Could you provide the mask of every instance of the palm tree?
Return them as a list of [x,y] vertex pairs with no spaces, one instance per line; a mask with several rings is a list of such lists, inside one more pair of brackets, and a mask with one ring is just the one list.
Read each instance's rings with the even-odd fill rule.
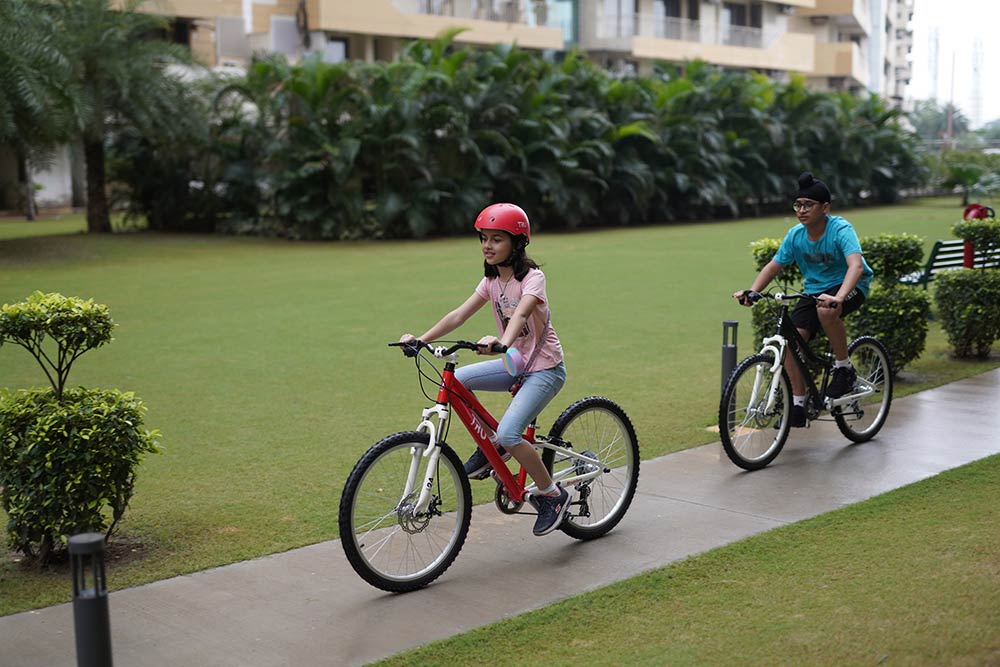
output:
[[86,103],[81,130],[86,169],[87,193],[87,219],[89,232],[111,232],[109,205],[106,188],[105,144],[110,132],[120,126],[132,126],[142,129],[168,130],[175,121],[184,118],[182,82],[169,72],[169,65],[191,63],[191,56],[183,47],[150,37],[163,32],[167,25],[166,19],[137,11],[143,0],[129,0],[113,3],[121,10],[112,10],[110,0],[62,0],[58,5],[38,4],[50,8],[57,29],[54,36],[54,44],[72,64],[71,80],[80,90]]
[[70,83],[71,64],[49,41],[55,30],[51,17],[26,0],[6,0],[0,4],[0,143],[12,146],[24,176],[25,210],[27,219],[33,220],[36,212],[32,172],[35,167],[45,165],[51,147],[74,136],[80,112],[80,100],[77,91]]

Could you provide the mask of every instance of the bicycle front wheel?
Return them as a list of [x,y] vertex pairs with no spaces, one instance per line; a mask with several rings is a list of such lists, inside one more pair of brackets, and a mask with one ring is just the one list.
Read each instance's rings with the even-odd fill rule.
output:
[[[596,396],[581,399],[566,409],[555,422],[549,437],[561,439],[578,452],[586,453],[602,462],[605,471],[600,475],[569,490],[575,498],[561,527],[562,531],[573,538],[587,540],[602,536],[620,522],[630,505],[635,493],[639,472],[639,454],[638,443],[632,423],[622,408],[608,399]],[[584,472],[581,466],[586,464],[570,457],[561,457],[556,453],[552,475],[557,479],[562,476]]]
[[790,425],[789,421],[792,394],[789,379],[783,368],[779,367],[780,375],[777,379],[777,391],[772,404],[768,407],[770,390],[775,377],[772,369],[774,362],[773,356],[766,354],[757,354],[743,360],[732,373],[722,394],[719,412],[720,437],[726,454],[734,464],[747,470],[757,470],[769,464],[780,452],[788,436]]
[[[471,520],[471,489],[460,459],[447,444],[441,443],[429,504],[423,509],[415,507],[427,473],[428,458],[422,456],[429,445],[428,433],[404,432],[387,437],[368,450],[349,475],[340,503],[339,524],[342,546],[354,570],[371,585],[390,592],[408,592],[425,586],[444,573],[454,560],[463,546]],[[409,477],[413,491],[404,493]]]
[[893,384],[893,374],[889,357],[884,345],[875,338],[866,336],[853,340],[849,347],[849,357],[856,371],[858,380],[855,386],[855,392],[868,385],[875,391],[842,407],[833,414],[841,432],[849,439],[855,442],[864,442],[874,437],[883,425],[887,417],[891,404]]

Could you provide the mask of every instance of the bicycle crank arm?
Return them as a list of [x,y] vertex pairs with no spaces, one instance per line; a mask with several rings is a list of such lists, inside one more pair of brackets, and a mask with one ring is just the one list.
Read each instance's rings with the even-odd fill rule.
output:
[[867,396],[873,395],[876,391],[875,387],[866,383],[859,383],[858,390],[835,399],[825,399],[826,409],[830,410],[847,405]]

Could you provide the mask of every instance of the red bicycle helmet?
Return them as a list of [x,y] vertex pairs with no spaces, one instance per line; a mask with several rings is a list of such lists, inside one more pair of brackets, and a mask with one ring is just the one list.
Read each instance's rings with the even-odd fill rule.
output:
[[520,207],[509,203],[497,203],[489,206],[481,211],[475,220],[475,229],[479,231],[486,230],[500,230],[508,233],[515,237],[524,236],[525,246],[530,242],[530,223],[526,214]]

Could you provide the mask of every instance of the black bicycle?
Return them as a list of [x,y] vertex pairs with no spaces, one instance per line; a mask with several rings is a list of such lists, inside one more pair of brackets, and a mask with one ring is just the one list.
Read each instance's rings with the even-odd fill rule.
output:
[[[834,359],[831,350],[822,356],[816,355],[798,332],[791,320],[788,306],[802,299],[818,300],[807,294],[758,293],[747,290],[744,295],[752,304],[765,298],[778,315],[775,334],[764,339],[760,352],[746,358],[736,367],[728,380],[720,401],[719,422],[721,440],[728,457],[739,467],[749,470],[764,468],[779,454],[789,434],[792,399],[791,385],[784,367],[790,358],[797,365],[807,385],[806,415],[808,420],[833,420],[847,438],[857,443],[872,439],[883,426],[891,405],[893,376],[890,359],[883,344],[873,337],[865,336],[853,340],[848,347],[850,359],[857,373],[857,380],[852,390],[839,398],[831,399],[824,396],[832,374]],[[820,417],[829,411],[831,418]],[[792,353],[785,356],[786,348]]]

